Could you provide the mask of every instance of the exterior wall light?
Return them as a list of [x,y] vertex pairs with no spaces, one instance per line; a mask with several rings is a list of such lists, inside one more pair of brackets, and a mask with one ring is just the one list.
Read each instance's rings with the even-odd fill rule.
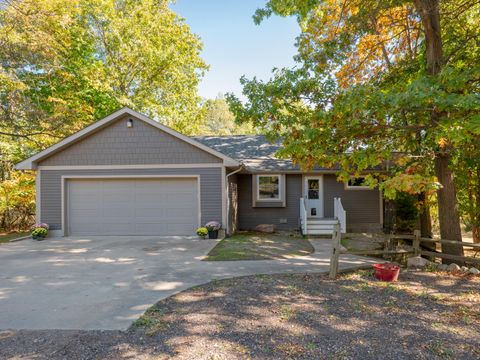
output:
[[127,122],[127,128],[132,128],[133,126],[133,121],[132,119],[128,119]]

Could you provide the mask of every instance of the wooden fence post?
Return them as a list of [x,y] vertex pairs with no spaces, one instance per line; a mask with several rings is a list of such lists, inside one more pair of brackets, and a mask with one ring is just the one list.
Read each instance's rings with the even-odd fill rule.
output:
[[414,256],[420,256],[420,240],[421,234],[420,230],[414,230],[414,235],[413,246]]
[[335,279],[337,275],[338,271],[338,265],[340,252],[341,238],[340,224],[335,224],[332,236],[332,249],[330,261],[330,273],[329,275],[330,279]]

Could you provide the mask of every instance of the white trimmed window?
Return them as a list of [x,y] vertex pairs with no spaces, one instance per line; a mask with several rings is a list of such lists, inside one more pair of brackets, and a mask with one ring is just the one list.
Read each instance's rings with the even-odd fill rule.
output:
[[365,183],[365,178],[363,177],[351,177],[345,185],[345,189],[350,190],[371,190],[371,188],[367,185]]
[[257,181],[256,191],[257,189],[256,197],[257,201],[282,201],[282,177],[279,175],[256,175]]

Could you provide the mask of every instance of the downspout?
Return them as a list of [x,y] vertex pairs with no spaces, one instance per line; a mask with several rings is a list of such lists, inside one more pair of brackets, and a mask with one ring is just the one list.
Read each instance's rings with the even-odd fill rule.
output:
[[226,215],[227,221],[225,225],[226,229],[226,234],[224,235],[228,235],[230,231],[229,227],[230,211],[230,206],[229,181],[229,177],[243,170],[243,164],[241,164],[239,168],[236,170],[226,175],[226,187],[225,191],[226,191],[227,204]]

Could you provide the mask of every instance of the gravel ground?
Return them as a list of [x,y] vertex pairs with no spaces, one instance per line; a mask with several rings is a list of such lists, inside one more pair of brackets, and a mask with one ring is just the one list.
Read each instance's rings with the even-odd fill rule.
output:
[[149,310],[127,331],[0,331],[0,359],[250,359],[480,359],[480,278],[459,274],[455,276],[443,273],[401,273],[401,281],[393,284],[379,282],[373,279],[370,272],[362,271],[344,275],[334,282],[322,275],[295,275],[253,276],[212,282],[186,291],[160,302]]

